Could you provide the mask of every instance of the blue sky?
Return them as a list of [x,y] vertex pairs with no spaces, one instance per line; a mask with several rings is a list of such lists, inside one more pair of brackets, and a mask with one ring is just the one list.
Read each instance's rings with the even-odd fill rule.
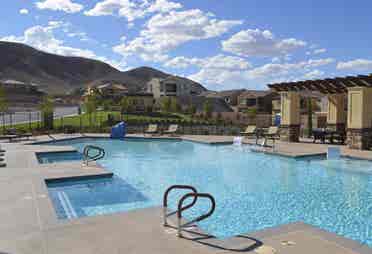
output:
[[257,89],[265,89],[267,84],[275,82],[324,78],[329,77],[372,73],[372,2],[365,0],[317,0],[309,1],[287,0],[278,1],[240,0],[83,0],[20,0],[16,1],[4,0],[0,12],[2,19],[0,23],[0,40],[20,42],[56,54],[88,57],[104,61],[123,71],[140,66],[150,66],[174,74],[191,78],[201,83],[209,89],[218,90],[238,88]]

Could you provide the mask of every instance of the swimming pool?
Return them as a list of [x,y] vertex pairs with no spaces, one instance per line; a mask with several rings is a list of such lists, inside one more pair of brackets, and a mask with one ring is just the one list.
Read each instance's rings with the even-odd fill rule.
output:
[[[372,247],[372,162],[342,158],[338,160],[299,160],[251,152],[248,146],[213,146],[184,141],[148,141],[141,139],[130,139],[123,141],[104,139],[79,139],[54,143],[52,145],[70,145],[81,151],[85,145],[90,144],[101,146],[106,150],[107,157],[99,163],[115,175],[124,187],[107,195],[117,197],[113,202],[89,203],[77,217],[103,214],[161,205],[163,192],[172,184],[187,184],[195,186],[199,191],[211,193],[216,198],[217,208],[212,217],[197,224],[204,230],[220,238],[246,233],[293,222],[301,221],[358,241]],[[192,217],[207,209],[208,204],[202,202],[185,216]],[[122,202],[118,196],[125,195],[128,188],[141,198]],[[79,197],[69,198],[73,207],[84,207],[80,192],[73,192]],[[108,193],[108,189],[102,187],[100,191]],[[177,195],[173,194],[170,199],[174,201]],[[110,184],[117,188],[116,182]]]

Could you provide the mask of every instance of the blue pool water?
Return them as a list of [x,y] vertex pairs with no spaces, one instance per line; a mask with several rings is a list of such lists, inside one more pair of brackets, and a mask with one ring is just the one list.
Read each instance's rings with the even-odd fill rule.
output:
[[43,152],[41,153],[37,153],[36,155],[38,160],[40,164],[47,164],[60,162],[69,161],[78,161],[82,160],[83,157],[81,153],[79,152],[50,152],[52,153],[47,152]]
[[[342,158],[338,160],[297,160],[251,152],[248,146],[213,146],[189,142],[132,140],[118,141],[103,139],[81,139],[61,142],[56,145],[72,145],[81,151],[86,144],[94,144],[105,148],[108,156],[99,163],[114,173],[115,177],[110,180],[93,180],[70,183],[59,183],[48,186],[58,214],[60,218],[72,217],[70,209],[67,216],[60,204],[61,194],[55,194],[63,192],[62,199],[65,206],[74,208],[77,217],[103,214],[161,205],[163,192],[172,184],[187,184],[195,186],[199,191],[211,193],[216,198],[217,208],[212,217],[197,224],[205,231],[218,237],[223,238],[242,233],[246,233],[297,221],[301,221],[358,241],[372,247],[372,162]],[[186,215],[189,219],[208,209],[208,204],[202,202]],[[174,206],[178,193],[174,193],[171,197],[171,202]]]

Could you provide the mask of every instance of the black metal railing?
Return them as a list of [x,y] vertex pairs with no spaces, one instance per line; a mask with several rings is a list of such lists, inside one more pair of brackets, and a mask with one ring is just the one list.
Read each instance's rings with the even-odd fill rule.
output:
[[[214,198],[211,194],[207,193],[198,193],[195,187],[187,185],[175,185],[168,188],[164,194],[163,199],[163,212],[164,226],[169,226],[168,221],[167,223],[167,218],[172,215],[177,214],[177,232],[179,237],[182,237],[182,230],[192,224],[206,219],[211,216],[214,212],[216,207],[216,203]],[[182,213],[191,208],[196,204],[199,199],[208,199],[211,204],[209,211],[197,217],[192,220],[182,224]],[[168,203],[168,196],[171,191],[176,189],[190,190],[191,192],[184,194],[180,199],[177,206],[177,210],[169,213],[167,213]],[[185,205],[186,200],[191,199],[189,198],[193,198],[192,202]]]
[[[105,154],[105,150],[102,148],[97,146],[89,145],[85,147],[84,146],[83,155],[83,160],[85,165],[88,165],[90,161],[91,162],[96,161],[104,158]],[[93,154],[90,152],[94,151],[95,153]]]

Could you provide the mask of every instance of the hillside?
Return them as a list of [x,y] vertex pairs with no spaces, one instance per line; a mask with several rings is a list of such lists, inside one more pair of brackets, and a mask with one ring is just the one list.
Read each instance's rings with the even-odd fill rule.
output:
[[[114,81],[126,84],[131,91],[139,91],[143,90],[147,82],[153,78],[164,78],[170,75],[161,71],[148,67],[141,67],[126,72],[122,72],[103,62],[95,60],[78,57],[67,57],[43,52],[23,44],[0,41],[0,80],[8,80],[8,79],[34,83],[40,85],[40,88],[49,93],[63,93],[87,86],[89,84],[97,85],[107,81]],[[202,86],[194,81],[188,80],[190,86]]]

